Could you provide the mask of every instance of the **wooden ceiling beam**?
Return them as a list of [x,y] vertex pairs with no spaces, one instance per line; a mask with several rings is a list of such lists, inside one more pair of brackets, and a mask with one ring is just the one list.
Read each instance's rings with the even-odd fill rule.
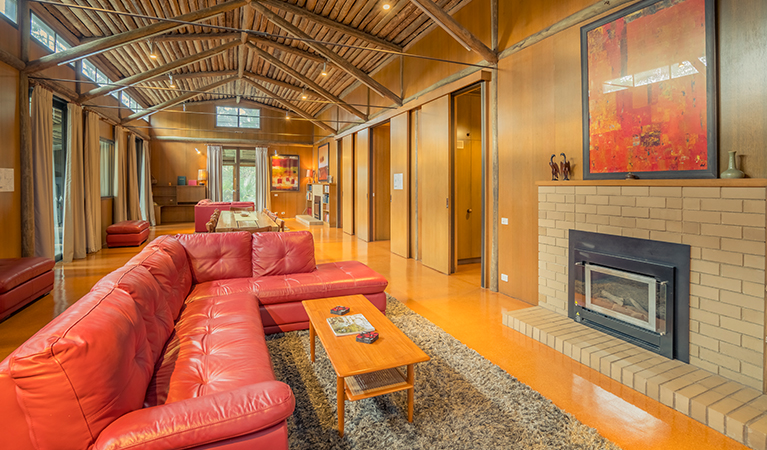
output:
[[289,12],[345,34],[362,40],[388,50],[399,52],[403,51],[402,46],[397,45],[351,26],[340,23],[333,20],[309,11],[307,9],[279,0],[256,0],[263,4],[274,7],[284,11]]
[[296,86],[289,83],[277,80],[264,76],[249,71],[245,71],[245,75],[250,78],[259,81],[273,84],[273,85],[292,90],[296,92],[305,92],[310,95],[317,97],[323,97],[311,89],[305,89],[300,86]]
[[264,86],[249,78],[245,78],[245,80],[258,90],[262,92],[287,108],[291,110],[303,118],[310,121],[319,127],[335,135],[336,130],[329,125],[313,117],[312,115],[296,106],[288,100],[278,95]]
[[[238,79],[236,89],[236,103],[239,104],[241,100],[244,90],[244,83],[243,79],[245,70],[245,66],[249,50],[246,44],[248,40],[248,32],[242,31],[240,37],[241,45],[239,49],[238,74]],[[241,11],[241,29],[246,30],[251,30],[253,26],[253,22],[255,14],[252,8],[246,6]]]
[[192,63],[206,59],[226,51],[241,44],[240,42],[233,41],[200,53],[193,54],[147,71],[119,80],[122,86],[112,85],[100,86],[80,96],[78,102],[83,103],[97,97],[106,95],[116,90],[123,89],[159,76],[163,75],[176,69]]
[[366,121],[367,121],[367,115],[350,105],[340,98],[334,95],[312,80],[297,71],[279,59],[262,49],[251,43],[246,44],[260,57],[312,89],[318,94],[328,100],[337,104],[342,108],[352,114]]
[[121,121],[121,125],[124,125],[132,121],[140,119],[149,115],[174,106],[217,88],[237,79],[236,77],[228,77],[228,78],[209,84],[199,89],[195,92],[187,93],[141,111],[135,113],[127,117]]
[[214,77],[229,76],[233,76],[238,74],[238,71],[234,70],[230,70],[226,71],[222,71],[200,72],[194,72],[179,74],[174,74],[174,79],[177,80],[193,79]]
[[323,45],[313,42],[311,37],[301,30],[284,19],[256,0],[251,0],[250,5],[258,11],[271,22],[283,30],[298,38],[305,39],[304,43],[314,50],[333,62],[342,70],[358,80],[367,86],[376,93],[393,101],[398,106],[402,106],[402,99],[382,84],[340,56]]
[[326,62],[326,59],[318,55],[287,45],[278,43],[270,39],[252,36],[248,37],[251,42],[258,43],[277,49],[286,53],[289,53],[312,61],[321,63]]
[[431,0],[409,0],[414,4],[433,20],[449,34],[468,50],[472,50],[478,53],[489,63],[494,64],[498,62],[498,57],[496,53],[488,47],[472,33],[455,20],[453,17]]
[[[107,51],[159,34],[187,26],[187,24],[183,23],[164,21],[160,21],[145,27],[138,28],[79,45],[67,50],[44,56],[29,63],[25,70],[26,74],[43,70],[78,59]],[[229,11],[247,4],[248,0],[229,0],[229,1],[207,8],[194,11],[175,17],[174,20],[186,22],[198,22]]]
[[[236,39],[240,38],[240,33],[234,32],[228,32],[216,33],[210,32],[212,33],[194,33],[172,34],[159,35],[152,38],[152,40],[158,43],[163,42],[180,42],[194,40],[221,40]],[[79,43],[88,43],[103,38],[103,37],[82,38]]]

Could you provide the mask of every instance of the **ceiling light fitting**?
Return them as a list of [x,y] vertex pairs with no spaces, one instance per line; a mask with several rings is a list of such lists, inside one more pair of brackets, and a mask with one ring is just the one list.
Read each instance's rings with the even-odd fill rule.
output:
[[323,64],[323,68],[321,74],[323,76],[327,76],[327,62],[324,62]]
[[169,74],[169,78],[170,82],[169,87],[172,88],[176,88],[176,85],[172,74]]
[[385,10],[389,10],[391,7],[389,3],[387,2],[385,2],[382,6],[383,9]]
[[150,42],[150,52],[149,57],[153,59],[156,59],[157,57],[156,44],[152,39]]
[[290,120],[290,117],[288,112],[286,112],[285,116],[286,120]]
[[306,100],[307,98],[306,91],[305,87],[302,91],[302,95],[301,96],[302,100]]

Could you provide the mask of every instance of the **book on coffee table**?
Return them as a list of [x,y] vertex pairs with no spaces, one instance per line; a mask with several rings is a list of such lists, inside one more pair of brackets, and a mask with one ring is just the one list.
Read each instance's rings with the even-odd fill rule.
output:
[[327,318],[328,323],[336,336],[343,336],[362,333],[372,331],[376,330],[375,329],[362,314],[349,315]]

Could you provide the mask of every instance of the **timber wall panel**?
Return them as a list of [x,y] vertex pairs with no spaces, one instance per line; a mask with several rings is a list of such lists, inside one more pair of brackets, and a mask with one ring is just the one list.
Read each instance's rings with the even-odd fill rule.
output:
[[390,169],[390,127],[388,123],[371,129],[371,150],[372,196],[374,200],[372,204],[372,226],[373,240],[390,240],[390,212],[391,208],[390,199],[391,188]]
[[354,174],[355,170],[354,157],[355,152],[354,147],[355,134],[349,134],[342,139],[343,178],[342,185],[342,223],[344,232],[351,235],[355,234],[354,210],[355,200],[355,183]]
[[13,258],[21,256],[21,176],[19,118],[17,106],[19,74],[17,70],[0,62],[0,105],[4,105],[0,110],[0,134],[3,138],[3,147],[0,153],[0,168],[9,168],[14,170],[14,183],[13,192],[0,192],[0,227],[3,231],[3,244],[0,248],[0,258]]
[[[409,257],[410,209],[410,188],[409,184],[410,172],[409,168],[410,158],[409,138],[410,140],[409,113],[403,113],[391,119],[390,164],[391,195],[392,197],[390,215],[390,247],[392,252],[405,258]],[[401,190],[394,189],[394,174],[402,174],[403,180],[403,185]]]
[[370,241],[370,207],[371,203],[369,195],[370,191],[370,130],[367,128],[356,133],[356,139],[354,163],[355,167],[355,206],[354,210],[355,224],[355,232],[358,238],[366,241]]

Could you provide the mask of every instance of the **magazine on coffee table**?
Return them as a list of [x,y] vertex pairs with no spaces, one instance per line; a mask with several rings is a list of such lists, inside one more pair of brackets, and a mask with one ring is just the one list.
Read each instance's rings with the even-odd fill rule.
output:
[[372,331],[376,330],[375,329],[362,314],[352,314],[354,315],[349,315],[327,318],[327,321],[336,336],[343,336],[362,333]]

